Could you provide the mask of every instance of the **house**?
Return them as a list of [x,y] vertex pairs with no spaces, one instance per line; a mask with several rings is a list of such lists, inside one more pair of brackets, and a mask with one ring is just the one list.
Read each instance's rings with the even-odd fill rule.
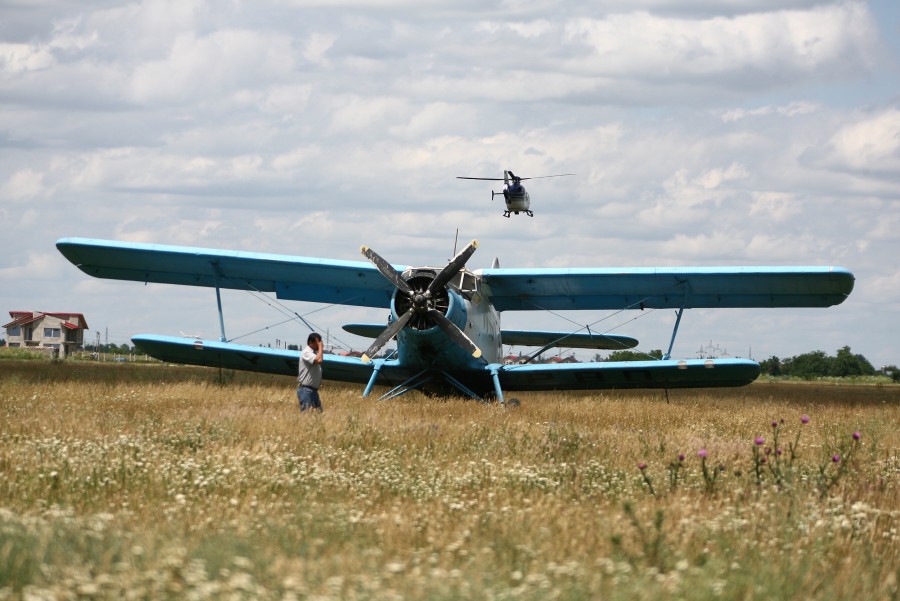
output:
[[11,321],[3,326],[6,330],[6,346],[48,351],[52,351],[62,358],[83,347],[84,332],[88,327],[85,317],[80,313],[15,311],[10,311]]

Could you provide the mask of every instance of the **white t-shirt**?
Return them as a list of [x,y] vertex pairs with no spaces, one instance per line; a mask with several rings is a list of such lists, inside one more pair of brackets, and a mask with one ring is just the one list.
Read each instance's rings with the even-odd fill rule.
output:
[[318,389],[321,383],[322,375],[321,364],[316,364],[315,361],[317,354],[310,346],[306,346],[301,353],[299,363],[298,382],[298,386],[308,386]]

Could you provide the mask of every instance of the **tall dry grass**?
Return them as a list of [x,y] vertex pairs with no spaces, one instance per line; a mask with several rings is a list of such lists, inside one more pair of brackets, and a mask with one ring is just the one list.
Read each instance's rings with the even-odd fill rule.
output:
[[324,414],[300,415],[291,379],[162,366],[59,364],[0,360],[0,598],[257,598],[294,599],[495,598],[499,599],[662,598],[788,599],[897,598],[898,588],[900,449],[898,387],[757,384],[734,390],[663,392],[525,394],[520,409],[411,395],[387,402],[360,398],[360,388],[328,384],[323,390]]

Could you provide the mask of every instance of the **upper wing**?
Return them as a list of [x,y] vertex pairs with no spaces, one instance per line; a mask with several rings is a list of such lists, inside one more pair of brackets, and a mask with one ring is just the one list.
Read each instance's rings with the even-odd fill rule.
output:
[[697,360],[669,360],[647,361],[507,365],[500,368],[499,377],[504,390],[515,391],[580,390],[654,388],[688,388],[741,386],[749,384],[759,376],[760,368],[756,362],[742,359],[701,359]]
[[739,267],[558,269],[484,269],[479,272],[497,310],[568,310],[595,309],[782,307],[825,307],[841,303],[853,290],[854,276],[843,267]]
[[[334,260],[283,255],[77,238],[63,238],[57,242],[57,248],[67,259],[89,275],[102,278],[268,292],[273,292],[282,299],[388,308],[394,288],[371,263],[365,262]],[[400,272],[406,266],[394,266]]]

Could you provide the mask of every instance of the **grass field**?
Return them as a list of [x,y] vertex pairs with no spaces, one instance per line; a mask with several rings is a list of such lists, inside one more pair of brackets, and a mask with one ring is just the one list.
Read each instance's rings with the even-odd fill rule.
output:
[[0,598],[531,599],[896,599],[900,571],[900,387],[759,383],[736,390],[658,392],[620,392],[524,394],[519,409],[410,395],[388,402],[360,398],[360,388],[328,384],[322,391],[325,414],[299,415],[292,380],[195,368],[0,360]]

